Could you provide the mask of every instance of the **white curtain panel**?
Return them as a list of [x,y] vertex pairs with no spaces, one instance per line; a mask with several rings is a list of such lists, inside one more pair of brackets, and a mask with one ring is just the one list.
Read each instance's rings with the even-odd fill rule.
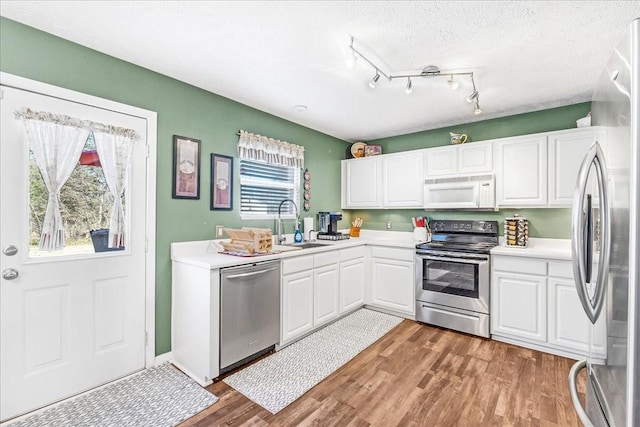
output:
[[247,159],[266,162],[275,165],[304,168],[304,147],[294,144],[241,130],[238,143],[238,156]]
[[50,251],[61,250],[65,245],[64,229],[60,210],[60,190],[71,175],[79,159],[90,132],[90,130],[63,123],[59,120],[60,116],[35,113],[30,116],[26,115],[22,116],[22,120],[30,148],[33,153],[48,192],[48,201],[39,246],[41,250]]
[[102,166],[106,181],[110,191],[114,198],[110,219],[108,242],[108,248],[124,246],[125,242],[126,225],[124,217],[124,212],[122,200],[127,185],[129,174],[134,141],[131,133],[114,133],[94,132],[94,138],[99,159]]

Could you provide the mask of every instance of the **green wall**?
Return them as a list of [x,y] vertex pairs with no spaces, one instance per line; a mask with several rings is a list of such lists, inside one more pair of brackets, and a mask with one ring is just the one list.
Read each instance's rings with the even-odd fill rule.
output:
[[[477,141],[565,129],[576,127],[576,120],[585,116],[590,110],[590,102],[568,106],[461,125],[370,141],[366,143],[382,145],[383,153],[391,153],[447,145],[450,141],[449,132],[466,133],[469,137],[467,144]],[[529,232],[531,237],[554,238],[570,238],[570,209],[533,209],[503,209],[498,212],[490,211],[442,211],[406,210],[349,210],[350,217],[360,216],[364,221],[363,228],[381,230],[386,229],[387,220],[391,222],[392,230],[401,231],[412,231],[411,219],[414,216],[428,216],[435,219],[477,219],[498,221],[500,226],[500,234],[503,234],[503,219],[518,214],[529,219]]]
[[[305,166],[312,172],[311,211],[302,215],[315,215],[318,210],[340,210],[340,160],[344,158],[345,142],[265,113],[195,87],[4,18],[0,18],[0,71],[158,112],[156,272],[156,354],[162,354],[171,350],[170,335],[171,282],[170,242],[210,239],[214,237],[216,224],[234,227],[242,226],[238,211],[214,212],[209,209],[210,167],[210,152],[237,157],[237,132],[241,129],[305,146]],[[186,136],[202,140],[201,200],[175,200],[171,198],[172,135]],[[236,160],[234,167],[234,207],[238,208],[239,194],[239,174]],[[251,226],[273,227],[273,221],[262,222],[252,221]]]

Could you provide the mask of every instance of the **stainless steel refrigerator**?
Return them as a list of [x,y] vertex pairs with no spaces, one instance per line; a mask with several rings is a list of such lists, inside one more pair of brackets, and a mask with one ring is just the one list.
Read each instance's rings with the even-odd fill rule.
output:
[[[586,314],[593,324],[604,315],[607,327],[607,355],[604,364],[589,360],[576,362],[569,375],[569,386],[576,411],[585,426],[640,427],[640,240],[640,137],[639,133],[640,109],[640,20],[636,19],[606,64],[593,95],[592,104],[592,125],[602,127],[604,137],[593,144],[580,169],[572,210],[572,247],[575,279],[578,295]],[[586,369],[587,387],[585,408],[579,400],[576,388],[576,379],[581,369]]]

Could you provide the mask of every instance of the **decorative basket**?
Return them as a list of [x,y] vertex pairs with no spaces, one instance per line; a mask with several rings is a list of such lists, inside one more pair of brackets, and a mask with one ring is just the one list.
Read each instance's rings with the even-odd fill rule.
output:
[[525,248],[528,244],[528,219],[514,215],[514,217],[505,219],[504,226],[505,241],[507,246]]

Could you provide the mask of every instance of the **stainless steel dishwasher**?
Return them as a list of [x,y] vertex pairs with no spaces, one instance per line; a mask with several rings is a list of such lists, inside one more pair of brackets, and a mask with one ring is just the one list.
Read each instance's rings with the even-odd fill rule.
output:
[[280,330],[280,261],[267,261],[243,266],[226,268],[221,269],[220,346],[220,372],[223,373],[243,364],[271,350],[279,340]]

